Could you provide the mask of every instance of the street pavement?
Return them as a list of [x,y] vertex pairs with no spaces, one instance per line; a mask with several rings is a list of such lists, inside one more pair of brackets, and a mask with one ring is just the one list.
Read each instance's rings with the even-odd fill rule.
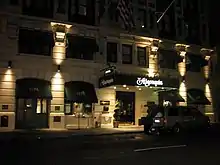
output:
[[136,164],[163,165],[207,165],[219,165],[220,157],[219,158],[220,140],[220,131],[214,131],[213,130],[206,132],[202,132],[195,134],[184,134],[178,135],[168,134],[160,136],[147,136],[142,133],[121,135],[101,136],[74,136],[66,138],[49,139],[45,139],[37,137],[35,139],[31,138],[17,138],[6,141],[0,141],[0,152],[1,156],[0,158],[1,164],[5,165],[10,164],[24,165],[28,164],[35,165],[71,165],[75,164],[80,165],[94,164],[99,165],[117,165],[121,164],[132,165]]

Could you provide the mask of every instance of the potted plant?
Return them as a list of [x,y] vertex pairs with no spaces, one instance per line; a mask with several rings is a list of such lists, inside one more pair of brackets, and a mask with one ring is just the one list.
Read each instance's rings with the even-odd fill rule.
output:
[[118,128],[119,126],[120,116],[121,115],[120,112],[121,105],[120,107],[120,103],[117,99],[115,106],[114,115],[113,114],[114,119],[113,122],[113,126],[114,128]]

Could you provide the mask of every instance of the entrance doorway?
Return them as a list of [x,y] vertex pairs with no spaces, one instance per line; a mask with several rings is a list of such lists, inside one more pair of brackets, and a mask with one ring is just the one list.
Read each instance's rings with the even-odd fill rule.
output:
[[126,123],[135,124],[135,93],[133,92],[128,92],[116,91],[116,99],[119,103],[120,105],[120,111],[121,115],[120,116],[120,120],[118,120],[122,123]]
[[43,128],[47,128],[49,127],[49,123],[48,120],[49,116],[50,100],[33,98],[29,99],[18,98],[16,101],[16,128],[19,129],[32,129]]

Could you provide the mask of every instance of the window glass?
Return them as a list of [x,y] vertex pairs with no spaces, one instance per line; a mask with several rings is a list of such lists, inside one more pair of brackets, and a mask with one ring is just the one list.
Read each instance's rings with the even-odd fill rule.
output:
[[178,116],[179,115],[178,112],[179,111],[178,108],[170,107],[168,111],[168,116]]
[[41,113],[41,100],[39,98],[37,101],[37,107],[36,111],[38,111],[35,113],[39,113],[37,114]]
[[110,62],[117,63],[117,43],[109,42],[107,44],[107,62]]
[[146,47],[137,47],[137,51],[138,63],[139,66],[147,67],[146,64],[147,64],[146,60],[147,62],[146,58],[147,60],[146,53]]
[[71,114],[72,112],[71,107],[71,103],[66,103],[65,106],[65,114]]
[[122,46],[122,63],[125,64],[132,64],[132,45],[128,45],[124,44]]

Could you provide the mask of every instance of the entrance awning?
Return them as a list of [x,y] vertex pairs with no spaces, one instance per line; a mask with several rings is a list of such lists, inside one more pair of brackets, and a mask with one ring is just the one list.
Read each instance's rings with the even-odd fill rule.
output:
[[87,82],[79,81],[73,81],[65,83],[65,100],[68,101],[79,103],[98,103],[98,100],[95,89],[93,84]]
[[209,105],[211,104],[209,100],[207,98],[204,93],[205,92],[200,89],[193,88],[188,90],[187,91],[187,100],[189,104],[193,104],[204,105]]
[[185,101],[182,97],[177,90],[172,90],[170,91],[165,91],[161,92],[163,93],[163,98],[165,101],[180,102],[185,102]]
[[35,78],[26,78],[22,79],[18,79],[16,82],[16,98],[37,98],[52,99],[51,89],[51,85],[49,81]]

